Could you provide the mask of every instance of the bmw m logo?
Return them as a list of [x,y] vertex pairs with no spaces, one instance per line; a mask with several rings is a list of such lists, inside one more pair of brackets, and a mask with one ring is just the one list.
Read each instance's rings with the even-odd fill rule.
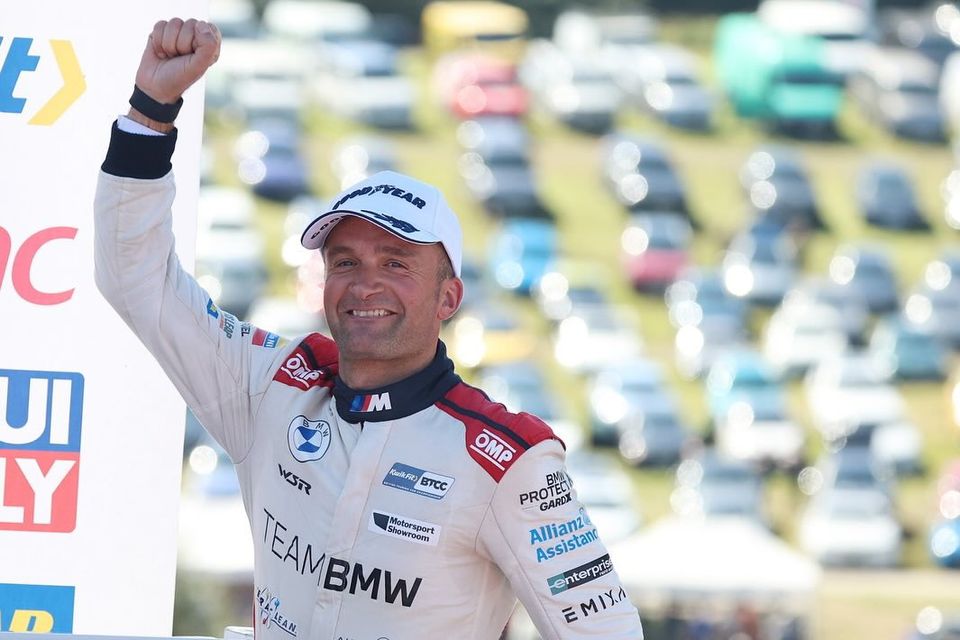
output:
[[288,439],[289,449],[293,458],[300,462],[308,462],[321,459],[326,453],[329,447],[331,437],[329,424],[323,420],[311,421],[301,415],[292,420],[288,429]]

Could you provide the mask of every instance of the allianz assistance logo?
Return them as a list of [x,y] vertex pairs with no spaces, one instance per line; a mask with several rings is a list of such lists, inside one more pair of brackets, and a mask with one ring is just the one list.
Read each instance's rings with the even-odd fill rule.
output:
[[[36,40],[30,37],[12,37],[0,34],[0,114],[30,114],[28,124],[49,126],[56,122],[86,90],[86,82],[71,41],[52,39],[48,41]],[[43,74],[46,78],[59,76],[56,82],[60,86],[57,90],[36,96],[29,90],[23,95],[25,80],[29,74]]]
[[0,369],[0,530],[72,532],[76,525],[84,378],[80,373],[32,371]]

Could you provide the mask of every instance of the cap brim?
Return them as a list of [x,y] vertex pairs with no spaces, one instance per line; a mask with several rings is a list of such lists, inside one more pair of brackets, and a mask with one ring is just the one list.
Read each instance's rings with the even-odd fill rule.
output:
[[384,214],[366,210],[334,210],[323,213],[308,224],[301,237],[301,246],[311,250],[322,248],[330,231],[345,217],[357,217],[376,225],[388,232],[406,241],[416,244],[434,244],[441,241],[431,233],[414,228],[405,222]]

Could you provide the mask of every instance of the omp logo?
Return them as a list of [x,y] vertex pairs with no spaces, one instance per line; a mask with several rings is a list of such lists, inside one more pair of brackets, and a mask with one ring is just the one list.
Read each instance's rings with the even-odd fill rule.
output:
[[[12,37],[0,35],[0,57],[3,61],[0,71],[0,113],[22,114],[25,110],[32,112],[28,125],[52,125],[85,91],[86,83],[71,42],[66,40],[37,41],[29,37]],[[51,94],[23,96],[16,88],[24,73],[58,74],[59,89]],[[56,66],[56,71],[48,61],[51,57]]]
[[0,632],[37,633],[72,633],[75,588],[71,586],[56,586],[0,583]]
[[7,370],[0,369],[0,529],[57,532],[74,531],[76,520],[84,380],[80,373]]
[[[306,389],[320,380],[323,372],[320,370],[314,369],[307,365],[303,356],[297,352],[289,356],[277,373],[274,379],[281,381],[288,385],[292,382]],[[280,378],[281,372],[286,377]]]
[[498,436],[492,432],[486,429],[482,429],[480,433],[476,436],[470,448],[485,458],[501,470],[505,470],[504,464],[510,462],[516,454],[516,449],[508,444]]

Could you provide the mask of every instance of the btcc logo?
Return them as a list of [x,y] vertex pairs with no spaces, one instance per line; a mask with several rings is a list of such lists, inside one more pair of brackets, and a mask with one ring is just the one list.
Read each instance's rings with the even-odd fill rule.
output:
[[427,471],[397,462],[393,465],[384,478],[382,484],[384,485],[438,500],[444,497],[454,482],[454,478]]
[[[23,97],[15,92],[23,74],[40,71],[49,78],[49,74],[44,71],[51,67],[45,63],[48,55],[32,53],[42,46],[30,37],[16,37],[10,38],[0,35],[0,55],[4,62],[0,66],[0,113],[22,114],[28,105],[43,100],[39,107],[27,122],[31,125],[49,126],[58,120],[86,90],[86,83],[71,41],[57,39],[49,40],[49,48],[55,62],[62,84],[56,92],[51,95]],[[5,55],[2,47],[6,47]]]
[[484,428],[475,438],[470,448],[479,454],[501,470],[505,470],[505,464],[510,462],[514,457],[516,453],[516,449],[492,432]]

